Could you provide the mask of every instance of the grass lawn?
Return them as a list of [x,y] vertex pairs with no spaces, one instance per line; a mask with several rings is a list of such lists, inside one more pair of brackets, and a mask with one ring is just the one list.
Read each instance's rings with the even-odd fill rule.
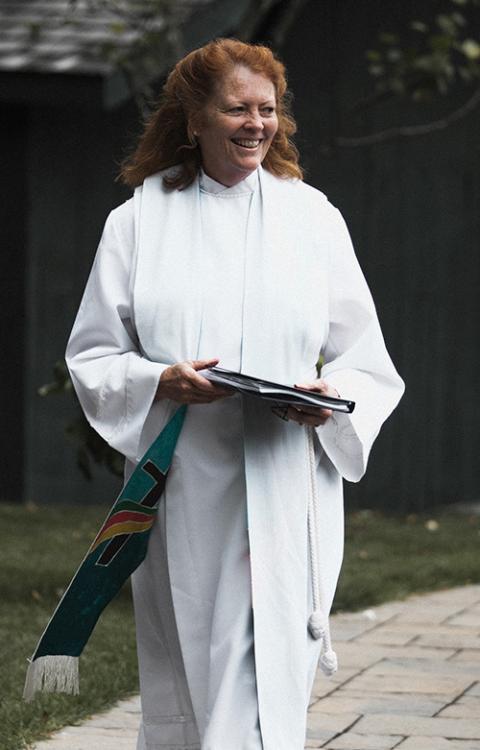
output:
[[[106,512],[106,508],[79,507],[37,508],[0,504],[0,526],[2,533],[0,560],[0,651],[1,658],[0,750],[18,750],[67,723],[74,723],[94,712],[106,708],[120,698],[137,691],[138,683],[132,610],[129,589],[125,588],[103,615],[81,659],[80,669],[81,693],[80,697],[43,695],[26,705],[21,699],[26,663],[62,592],[83,556]],[[387,518],[375,513],[364,511],[347,516],[347,537],[344,566],[335,602],[335,610],[353,610],[423,591],[480,582],[478,551],[480,539],[480,518],[441,513],[403,518]]]

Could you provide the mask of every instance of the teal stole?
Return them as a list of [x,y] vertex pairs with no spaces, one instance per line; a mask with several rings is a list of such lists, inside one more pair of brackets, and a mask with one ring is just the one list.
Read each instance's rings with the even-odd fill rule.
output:
[[178,437],[181,431],[187,406],[181,406],[142,458],[114,504],[51,618],[30,660],[25,683],[24,699],[30,701],[37,691],[79,693],[78,660],[103,610],[114,597],[128,578],[144,559],[147,551],[149,537],[157,512]]

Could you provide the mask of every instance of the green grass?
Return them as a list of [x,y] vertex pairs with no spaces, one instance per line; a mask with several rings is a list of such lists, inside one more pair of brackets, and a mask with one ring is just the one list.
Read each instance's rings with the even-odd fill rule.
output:
[[[41,695],[28,705],[21,700],[26,663],[62,592],[80,562],[106,513],[106,508],[64,506],[40,508],[0,504],[1,551],[0,556],[0,659],[1,666],[0,750],[19,750],[67,723],[74,723],[138,690],[133,617],[129,588],[125,588],[103,615],[81,659],[80,671],[81,693],[80,697]],[[386,518],[376,513],[364,511],[348,515],[345,561],[334,606],[335,610],[353,610],[404,597],[411,593],[480,582],[478,551],[480,539],[480,518],[441,513],[430,516],[410,516],[406,518]]]
[[81,659],[80,670],[80,697],[42,695],[27,705],[21,699],[27,659],[31,654],[61,594],[84,555],[106,513],[106,508],[79,507],[31,508],[0,504],[1,551],[0,556],[0,659],[1,666],[0,735],[0,750],[18,750],[68,723],[75,723],[95,711],[106,708],[116,700],[137,690],[138,680],[134,635],[133,614],[129,589],[125,588],[104,613]]
[[479,550],[480,540],[480,517],[462,515],[440,510],[431,515],[410,515],[405,518],[389,517],[369,511],[361,511],[347,516],[345,558],[334,605],[334,611],[353,611],[391,600],[404,598],[410,594],[429,591],[480,582]]

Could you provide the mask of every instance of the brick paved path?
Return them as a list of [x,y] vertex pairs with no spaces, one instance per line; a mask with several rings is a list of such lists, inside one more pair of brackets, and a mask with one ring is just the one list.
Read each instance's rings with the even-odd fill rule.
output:
[[[480,750],[480,585],[466,587],[410,598],[406,601],[389,603],[361,613],[336,615],[332,619],[332,633],[340,664],[339,670],[330,680],[318,674],[314,687],[309,714],[307,748],[323,748],[327,750],[456,750]],[[123,702],[106,714],[96,716],[79,726],[66,728],[48,740],[37,744],[36,750],[134,750],[139,716],[139,700],[135,698]]]

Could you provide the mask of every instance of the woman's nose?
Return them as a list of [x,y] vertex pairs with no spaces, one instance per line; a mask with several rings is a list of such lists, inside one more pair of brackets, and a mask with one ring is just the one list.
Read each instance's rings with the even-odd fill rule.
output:
[[245,122],[245,127],[248,127],[252,129],[259,129],[263,130],[264,124],[260,114],[260,112],[250,112],[246,124]]

